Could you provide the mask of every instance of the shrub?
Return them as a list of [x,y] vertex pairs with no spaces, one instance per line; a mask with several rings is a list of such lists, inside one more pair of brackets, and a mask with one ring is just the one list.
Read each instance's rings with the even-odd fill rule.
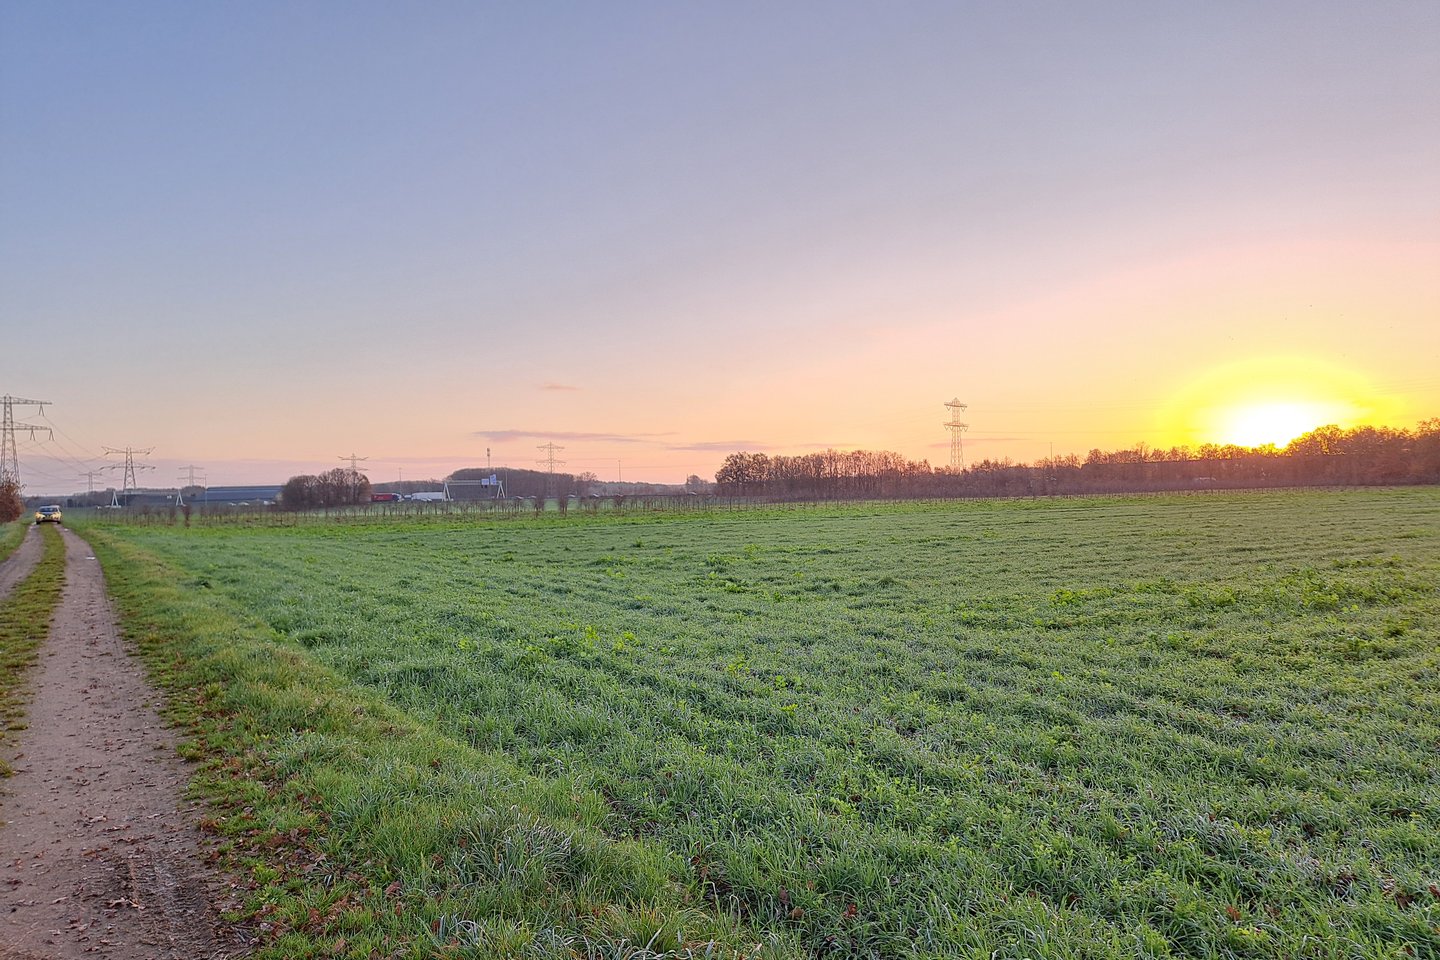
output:
[[18,519],[25,513],[23,501],[20,494],[20,486],[18,482],[12,479],[0,483],[0,523],[8,523]]

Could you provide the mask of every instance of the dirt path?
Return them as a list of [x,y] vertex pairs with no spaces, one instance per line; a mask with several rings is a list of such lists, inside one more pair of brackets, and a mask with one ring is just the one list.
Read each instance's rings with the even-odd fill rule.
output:
[[25,579],[38,562],[43,550],[43,545],[37,529],[32,525],[26,531],[21,543],[17,548],[0,566],[0,599],[7,597],[14,586]]
[[98,564],[86,543],[66,530],[66,583],[63,598],[30,683],[29,726],[13,744],[15,775],[0,786],[0,906],[0,960],[64,960],[100,957],[127,960],[219,958],[241,953],[219,934],[200,861],[195,812],[182,796],[188,773],[176,755],[174,738],[150,705],[157,698],[119,637]]

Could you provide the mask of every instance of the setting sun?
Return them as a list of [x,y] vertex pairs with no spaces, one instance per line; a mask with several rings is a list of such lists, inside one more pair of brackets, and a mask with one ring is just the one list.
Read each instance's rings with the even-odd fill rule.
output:
[[1396,415],[1394,399],[1379,394],[1365,376],[1332,362],[1314,357],[1260,357],[1231,363],[1205,371],[1180,390],[1162,414],[1161,431],[1175,442],[1197,445],[1209,443],[1232,444],[1250,447],[1272,444],[1282,447],[1293,439],[1319,427],[1332,424],[1345,428]]
[[1270,444],[1282,447],[1294,439],[1334,419],[1334,405],[1303,402],[1275,402],[1237,408],[1232,413],[1219,438],[1223,443],[1254,447]]

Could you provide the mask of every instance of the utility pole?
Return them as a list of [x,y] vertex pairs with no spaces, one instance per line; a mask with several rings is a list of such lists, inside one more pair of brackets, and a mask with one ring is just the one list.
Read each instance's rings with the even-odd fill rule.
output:
[[342,461],[346,460],[350,461],[352,472],[358,472],[358,462],[363,461],[367,461],[369,457],[359,457],[353,453],[350,455],[337,457]]
[[[136,480],[136,470],[143,470],[154,469],[150,464],[136,464],[135,455],[148,456],[154,448],[139,449],[128,447],[121,449],[108,447],[104,448],[106,456],[123,454],[125,458],[123,465],[119,464],[112,464],[107,468],[114,470],[123,470],[122,487],[120,493],[126,496],[128,505],[128,497],[139,489]],[[120,506],[118,495],[112,495],[112,506]]]
[[46,430],[53,440],[53,431],[46,427],[32,424],[15,422],[13,410],[14,406],[35,406],[40,408],[39,412],[43,417],[43,408],[49,401],[33,400],[16,397],[6,394],[0,400],[4,410],[0,417],[0,484],[13,483],[17,489],[21,486],[15,431],[20,430],[28,431],[33,440],[36,430]]
[[957,471],[963,469],[963,446],[962,435],[968,428],[968,424],[959,420],[961,413],[967,409],[967,404],[961,402],[956,398],[944,404],[949,412],[949,418],[944,425],[951,434],[951,445],[950,468]]

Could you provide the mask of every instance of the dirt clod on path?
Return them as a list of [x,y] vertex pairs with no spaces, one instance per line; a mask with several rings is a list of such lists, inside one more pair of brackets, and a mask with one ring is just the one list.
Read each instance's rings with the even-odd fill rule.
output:
[[201,867],[197,815],[183,797],[188,775],[175,750],[175,739],[151,706],[157,697],[122,644],[97,560],[83,541],[66,529],[66,582],[60,606],[29,683],[28,727],[12,742],[14,777],[0,782],[0,956],[0,960],[64,960],[101,957],[124,960],[190,960],[236,956],[244,951],[224,937],[213,911],[207,878]]

